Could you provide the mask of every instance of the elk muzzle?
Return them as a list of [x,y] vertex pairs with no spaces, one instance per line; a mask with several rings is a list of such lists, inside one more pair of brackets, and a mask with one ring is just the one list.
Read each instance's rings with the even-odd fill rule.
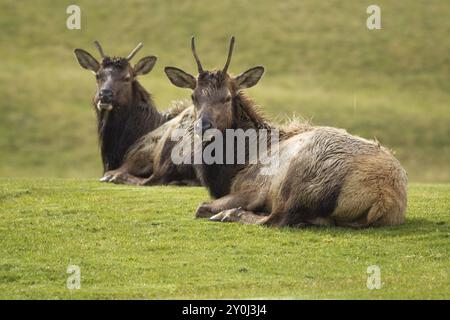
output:
[[207,130],[212,128],[212,122],[207,118],[203,117],[199,119],[198,119],[195,124],[194,129],[196,135],[202,137]]
[[104,89],[99,91],[99,100],[97,104],[97,107],[99,111],[105,110],[106,111],[111,111],[113,107],[112,106],[113,98],[113,94],[112,90]]

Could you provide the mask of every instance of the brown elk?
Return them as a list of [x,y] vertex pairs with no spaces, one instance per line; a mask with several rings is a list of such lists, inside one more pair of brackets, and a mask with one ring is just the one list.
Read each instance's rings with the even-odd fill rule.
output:
[[193,106],[182,101],[175,104],[174,110],[181,110],[177,116],[166,122],[156,129],[144,136],[135,143],[126,154],[124,162],[120,168],[105,173],[103,180],[117,183],[143,185],[185,185],[192,186],[201,185],[196,176],[193,166],[188,164],[175,164],[172,160],[172,149],[179,143],[184,143],[172,139],[172,133],[177,129],[189,131],[193,125],[194,117]]
[[[141,42],[126,58],[106,56],[99,43],[94,41],[101,57],[100,63],[89,53],[81,49],[74,49],[75,56],[82,67],[93,72],[96,76],[97,88],[93,101],[95,112],[96,110],[99,141],[104,172],[117,169],[122,165],[126,154],[130,147],[142,137],[178,114],[180,110],[170,110],[164,113],[158,112],[150,95],[138,82],[137,77],[149,73],[153,68],[157,60],[156,56],[147,56],[139,60],[136,65],[131,66],[130,61],[142,47]],[[151,174],[147,172],[139,172],[145,177]]]
[[[242,90],[256,85],[264,73],[264,68],[260,66],[250,69],[235,77],[230,76],[227,72],[233,50],[234,38],[232,38],[227,61],[223,70],[204,71],[195,50],[194,39],[192,39],[192,51],[198,66],[199,75],[195,77],[177,68],[167,66],[164,71],[175,86],[193,89],[192,99],[195,106],[196,124],[203,132],[205,128],[215,128],[222,132],[226,129],[260,129],[279,130],[278,152],[279,164],[270,175],[262,174],[262,160],[256,164],[203,164],[196,166],[197,175],[216,200],[200,205],[196,213],[196,217],[208,217],[214,221],[225,221],[276,226],[335,225],[359,228],[364,227],[402,224],[404,220],[407,198],[407,178],[405,170],[390,152],[376,142],[354,136],[341,129],[300,124],[277,128],[265,120],[257,111],[255,103],[247,97]],[[208,145],[211,140],[203,140],[203,151]]]

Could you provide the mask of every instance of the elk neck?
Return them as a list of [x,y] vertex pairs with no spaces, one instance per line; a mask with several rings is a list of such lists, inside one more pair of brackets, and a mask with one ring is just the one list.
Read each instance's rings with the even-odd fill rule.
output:
[[150,94],[135,80],[132,86],[132,93],[130,101],[127,105],[113,105],[113,109],[108,114],[97,112],[98,126],[98,134],[104,169],[106,171],[116,169],[120,167],[129,148],[141,137],[160,126],[165,121],[165,117],[156,108]]
[[[226,152],[223,152],[224,157],[223,164],[203,164],[195,166],[196,172],[203,185],[207,187],[211,196],[215,198],[221,197],[229,193],[234,177],[244,168],[249,164],[226,164],[225,158]],[[232,129],[243,129],[244,131],[250,129],[255,129],[258,135],[260,129],[265,129],[269,132],[274,129],[259,112],[255,103],[240,91],[233,100],[233,120]],[[248,161],[248,144],[246,141],[245,149],[246,157],[246,161]],[[226,143],[226,139],[223,139],[223,150],[227,150]],[[234,142],[234,154],[237,155],[237,144]],[[270,132],[266,136],[270,139]]]

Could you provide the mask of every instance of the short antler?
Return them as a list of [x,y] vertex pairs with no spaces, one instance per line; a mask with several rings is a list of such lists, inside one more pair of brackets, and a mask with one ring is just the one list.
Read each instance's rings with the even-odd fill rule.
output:
[[143,44],[141,43],[139,43],[133,51],[128,55],[126,59],[129,61],[133,58],[138,51],[143,47]]
[[195,40],[194,36],[192,36],[191,41],[191,45],[192,51],[198,67],[198,72],[201,73],[203,72],[203,69],[200,61],[196,52],[195,44]]
[[101,46],[99,42],[97,41],[98,40],[94,41],[94,43],[98,50],[100,54],[102,59],[105,58],[105,55]]
[[227,60],[222,72],[225,73],[226,73],[230,63],[234,47],[235,38],[233,35],[230,40],[230,45],[229,49],[228,56]]

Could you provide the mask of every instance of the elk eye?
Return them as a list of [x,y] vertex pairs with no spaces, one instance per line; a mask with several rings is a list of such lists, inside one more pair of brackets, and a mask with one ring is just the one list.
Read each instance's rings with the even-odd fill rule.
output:
[[98,81],[100,79],[100,75],[97,73],[96,72],[95,76]]
[[231,96],[227,96],[225,100],[226,104],[227,103],[231,101]]
[[124,77],[123,80],[123,81],[127,82],[131,80],[131,77],[128,75]]

